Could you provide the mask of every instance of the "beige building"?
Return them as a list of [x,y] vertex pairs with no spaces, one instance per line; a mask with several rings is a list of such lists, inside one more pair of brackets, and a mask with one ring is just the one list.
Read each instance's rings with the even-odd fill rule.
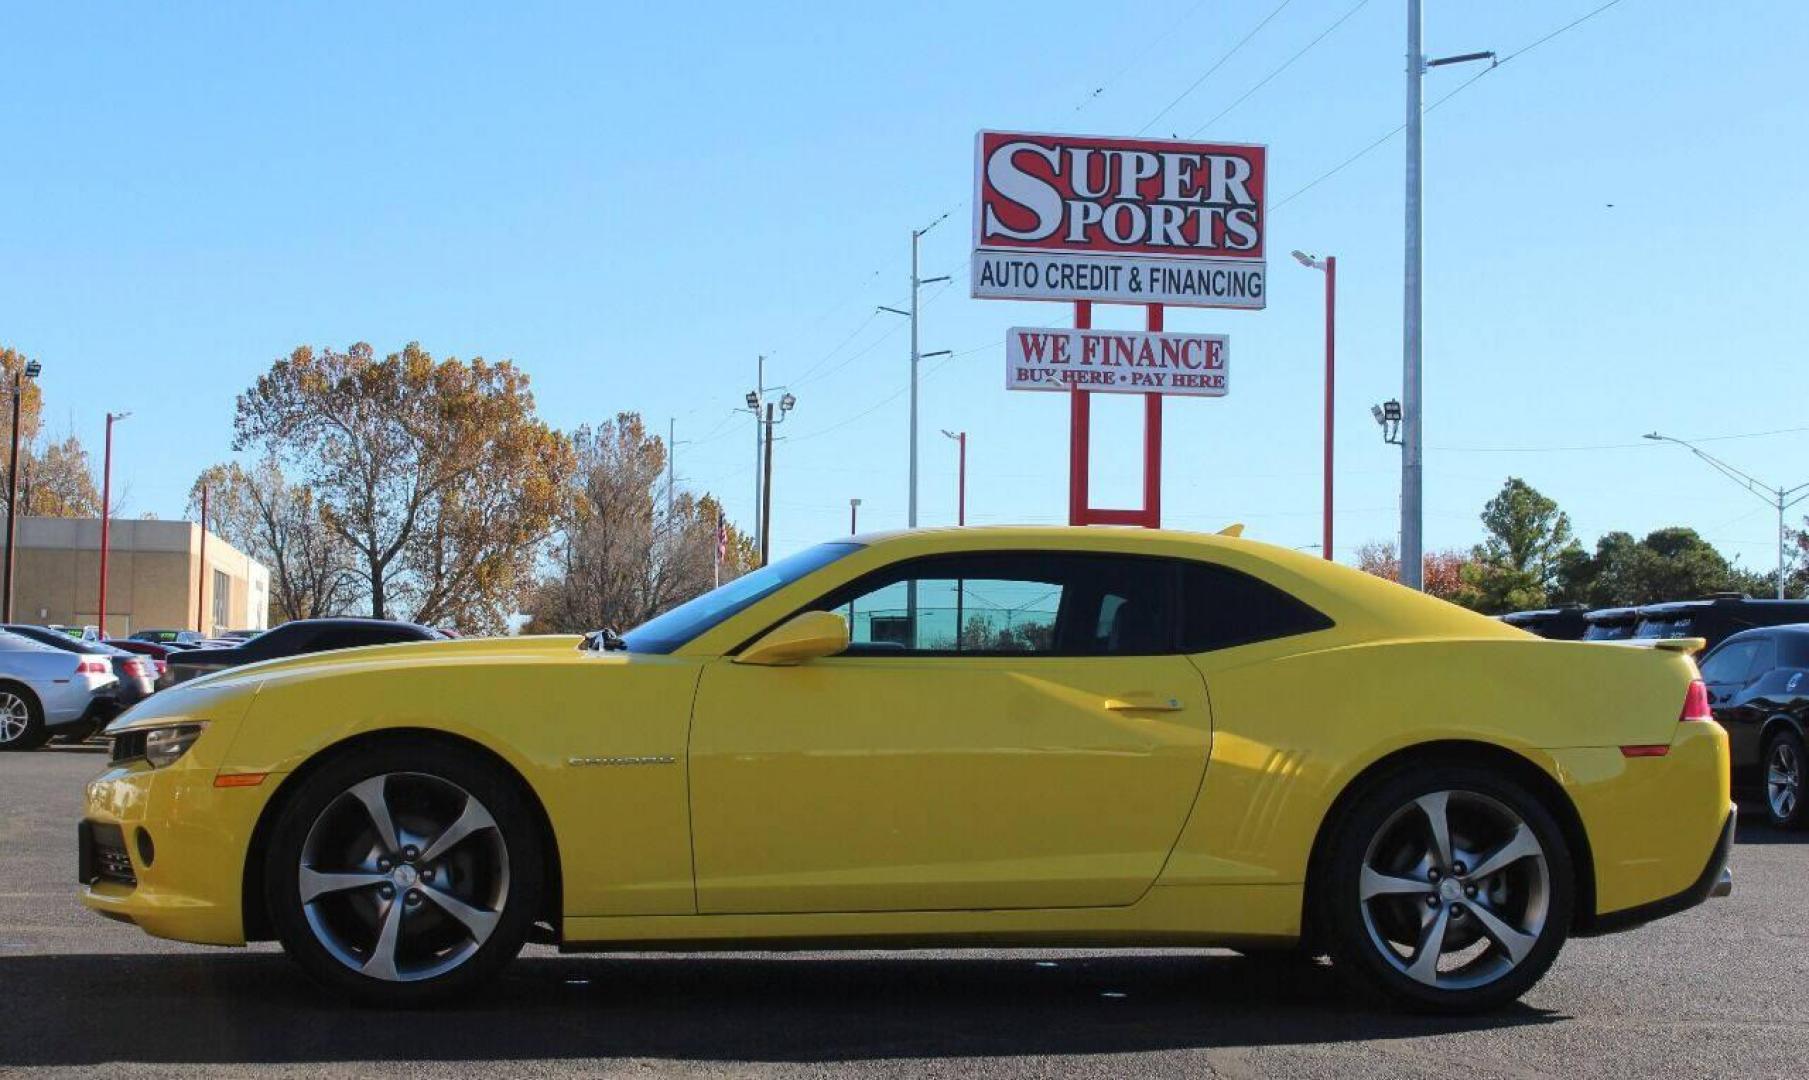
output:
[[[199,629],[211,635],[233,629],[264,629],[269,619],[269,578],[267,568],[218,538],[191,521],[113,520],[110,524],[106,633],[115,637],[146,629]],[[20,517],[16,540],[13,616],[15,621],[98,626],[100,520]]]

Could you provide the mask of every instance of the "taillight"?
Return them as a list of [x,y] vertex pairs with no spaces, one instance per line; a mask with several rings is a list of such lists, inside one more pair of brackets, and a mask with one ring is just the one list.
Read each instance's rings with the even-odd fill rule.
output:
[[155,659],[153,662],[155,666],[156,676],[160,678],[167,672],[167,662],[162,659]]
[[1680,722],[1701,721],[1712,721],[1714,718],[1705,684],[1701,679],[1695,679],[1689,684],[1679,719]]
[[79,659],[75,674],[112,675],[112,669],[109,661],[103,658],[91,658]]

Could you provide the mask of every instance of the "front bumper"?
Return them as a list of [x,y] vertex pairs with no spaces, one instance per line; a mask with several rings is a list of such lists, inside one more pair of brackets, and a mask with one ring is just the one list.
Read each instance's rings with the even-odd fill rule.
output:
[[243,945],[243,897],[245,855],[263,807],[281,778],[273,774],[257,787],[214,787],[215,768],[193,766],[186,759],[158,770],[141,761],[117,763],[88,786],[79,834],[80,900],[88,908],[112,919],[134,923],[155,936],[206,944]]

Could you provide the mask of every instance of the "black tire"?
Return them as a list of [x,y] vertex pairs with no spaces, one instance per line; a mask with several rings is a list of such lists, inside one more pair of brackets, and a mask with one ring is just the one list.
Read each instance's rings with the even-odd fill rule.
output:
[[[1438,763],[1407,767],[1380,778],[1343,809],[1325,848],[1311,899],[1314,922],[1342,977],[1365,997],[1380,996],[1413,1010],[1460,1015],[1492,1010],[1516,1001],[1545,974],[1569,934],[1575,893],[1573,862],[1561,829],[1540,798],[1499,771]],[[1473,858],[1482,871],[1490,853],[1523,846],[1522,825],[1538,843],[1537,858],[1523,854],[1487,875],[1469,875],[1465,860]],[[1431,840],[1431,811],[1424,806],[1444,806],[1451,865],[1439,872]],[[1427,849],[1415,860],[1410,846],[1415,827],[1427,830]],[[1434,931],[1439,936],[1429,971],[1418,963]],[[1396,883],[1428,881],[1424,895],[1396,888]],[[1438,966],[1455,938],[1451,971]],[[1365,867],[1382,887],[1365,886]]]
[[[0,752],[27,751],[41,747],[49,738],[41,703],[30,688],[17,682],[0,681],[0,710],[6,714],[0,717]],[[18,724],[23,710],[23,725]]]
[[1789,728],[1782,728],[1767,741],[1761,761],[1762,779],[1767,820],[1776,829],[1799,830],[1809,827],[1809,808],[1805,808],[1805,769],[1809,764],[1803,739]]
[[[265,901],[274,931],[287,953],[317,982],[362,1004],[392,1007],[418,1006],[454,997],[490,980],[519,953],[540,910],[545,852],[538,821],[512,778],[493,762],[459,746],[427,738],[408,738],[368,745],[330,760],[306,778],[279,811],[263,861]],[[393,814],[393,830],[399,842],[392,875],[406,863],[416,873],[407,880],[337,891],[314,904],[314,921],[301,895],[302,862],[318,854],[307,847],[318,830],[326,836],[342,818],[356,829],[355,811],[371,826],[369,846],[356,836],[334,846],[334,851],[365,851],[373,862],[385,846],[370,817],[351,790],[379,776],[385,792],[418,797],[414,809],[405,802]],[[336,932],[339,928],[360,929],[355,919],[363,910],[384,921],[391,907],[403,907],[394,918],[405,943],[414,919],[423,933],[466,932],[435,893],[477,905],[490,920],[486,938],[469,931],[468,953],[446,970],[434,971],[435,942],[424,942],[422,971],[385,978],[366,973],[382,942],[381,933],[369,944],[365,971],[351,965],[361,954]],[[488,882],[489,899],[460,896],[453,887],[458,872],[449,858],[402,858],[399,851],[431,847],[434,834],[419,823],[430,817],[409,814],[450,787],[475,800],[492,821],[451,850],[474,862],[463,876],[469,882]],[[475,864],[494,857],[497,844],[503,853],[499,894],[494,873]],[[403,952],[391,947],[390,971],[401,968]],[[320,866],[321,872],[344,871],[346,866]],[[473,855],[468,846],[480,841],[484,850]],[[322,911],[324,904],[340,905],[339,910]]]

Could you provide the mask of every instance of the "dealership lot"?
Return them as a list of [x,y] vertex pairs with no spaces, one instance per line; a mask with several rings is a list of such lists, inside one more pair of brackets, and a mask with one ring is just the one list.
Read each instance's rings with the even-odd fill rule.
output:
[[356,1075],[381,1067],[397,1075],[771,1074],[1337,1076],[1798,1076],[1809,1055],[1809,834],[1772,834],[1747,821],[1733,859],[1736,895],[1631,934],[1572,943],[1524,1006],[1482,1019],[1444,1020],[1374,1012],[1344,995],[1328,969],[1214,953],[725,954],[701,957],[573,956],[533,947],[495,991],[456,1008],[417,1013],[361,1012],[322,998],[273,947],[224,951],[162,942],[87,914],[73,900],[74,832],[80,786],[105,760],[85,748],[0,756],[0,1074],[82,1072],[114,1062],[109,1074]]

